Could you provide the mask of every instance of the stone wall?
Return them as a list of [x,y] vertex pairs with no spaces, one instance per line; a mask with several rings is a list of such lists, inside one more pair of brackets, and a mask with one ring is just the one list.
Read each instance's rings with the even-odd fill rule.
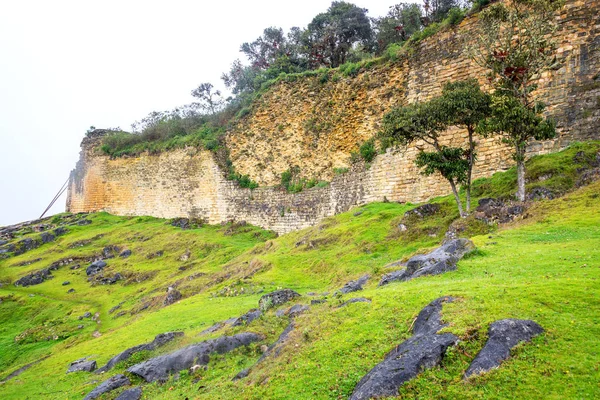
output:
[[[227,141],[236,170],[251,177],[264,185],[254,190],[239,188],[235,182],[227,181],[209,152],[191,148],[171,151],[156,155],[111,159],[98,150],[105,131],[97,131],[82,141],[81,158],[71,176],[67,208],[71,212],[103,210],[117,215],[150,215],[160,217],[202,217],[212,224],[234,219],[241,220],[283,233],[313,225],[321,219],[372,201],[420,202],[450,192],[449,184],[438,176],[422,177],[414,164],[417,148],[379,154],[368,169],[355,167],[350,173],[334,176],[333,167],[347,167],[349,153],[376,132],[381,118],[392,106],[429,98],[439,93],[445,81],[473,77],[483,80],[483,71],[467,59],[461,45],[476,18],[469,18],[457,29],[447,31],[425,40],[413,54],[396,64],[379,65],[352,78],[335,78],[335,71],[330,72],[327,83],[320,77],[310,77],[294,82],[284,82],[272,88],[255,103],[252,113],[229,132]],[[600,139],[600,39],[599,0],[570,0],[558,16],[560,28],[558,33],[561,68],[544,74],[539,83],[539,94],[548,105],[548,112],[557,120],[561,135],[555,140],[529,145],[528,155],[558,150],[573,140]],[[474,177],[484,177],[512,166],[509,150],[492,139],[480,139]],[[279,181],[281,172],[297,164],[305,176],[331,180],[329,187],[308,189],[296,195],[272,186]],[[444,134],[444,142],[456,144],[466,142],[466,133],[453,128]]]
[[[278,187],[260,187],[253,190],[240,188],[236,182],[227,180],[210,152],[193,148],[175,150],[155,155],[112,159],[101,153],[99,146],[103,132],[98,132],[90,138],[86,138],[82,144],[81,158],[71,175],[67,208],[71,212],[105,211],[119,215],[150,215],[163,218],[184,217],[203,218],[213,224],[231,220],[244,221],[281,233],[285,233],[313,225],[325,217],[346,211],[355,206],[375,201],[385,201],[419,202],[449,192],[448,184],[437,177],[421,177],[411,160],[417,150],[412,148],[404,152],[391,152],[378,156],[368,169],[361,168],[336,176],[327,187],[308,189],[294,195]],[[482,152],[475,173],[476,177],[485,176],[508,167],[504,157],[497,156],[503,151],[500,147],[486,146],[491,150]],[[453,141],[464,134],[456,130]]]

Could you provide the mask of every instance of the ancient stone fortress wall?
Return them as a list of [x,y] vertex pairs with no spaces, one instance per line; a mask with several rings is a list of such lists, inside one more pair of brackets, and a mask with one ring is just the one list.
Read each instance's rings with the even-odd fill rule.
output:
[[[469,18],[458,29],[444,32],[424,41],[415,52],[397,64],[377,66],[352,78],[331,79],[324,83],[317,77],[279,84],[272,88],[257,101],[251,113],[229,132],[227,142],[236,170],[266,185],[278,184],[281,172],[297,164],[304,176],[332,180],[328,186],[291,194],[279,188],[262,186],[253,190],[240,188],[235,182],[227,181],[210,152],[191,148],[171,151],[156,155],[111,159],[99,151],[102,131],[83,140],[80,160],[71,175],[67,208],[71,212],[103,210],[117,215],[150,215],[160,217],[201,217],[213,224],[230,220],[241,220],[283,233],[313,225],[323,218],[372,201],[418,202],[449,193],[449,185],[438,176],[422,177],[414,164],[417,148],[378,155],[369,168],[356,168],[348,173],[334,176],[332,168],[349,166],[348,156],[360,143],[376,134],[381,117],[394,105],[424,100],[438,94],[446,81],[474,77],[484,84],[484,73],[464,55],[464,44],[475,18]],[[530,145],[527,154],[532,155],[561,149],[572,141],[600,138],[600,0],[569,0],[557,17],[561,25],[558,32],[560,68],[543,74],[539,83],[539,93],[548,106],[548,113],[557,120],[560,133],[558,139]],[[512,165],[509,151],[493,139],[480,139],[474,177],[489,176]],[[464,143],[467,133],[453,129],[445,133],[444,140],[448,143]]]

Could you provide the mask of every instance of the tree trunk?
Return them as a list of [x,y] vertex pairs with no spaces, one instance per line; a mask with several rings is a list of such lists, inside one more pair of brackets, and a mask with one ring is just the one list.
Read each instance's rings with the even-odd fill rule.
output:
[[516,151],[517,173],[517,191],[516,196],[518,200],[522,202],[525,201],[525,147],[523,146],[517,145]]
[[468,215],[470,213],[471,205],[471,191],[472,173],[473,167],[475,160],[474,152],[475,146],[473,139],[473,129],[470,127],[468,127],[469,141],[469,162],[467,174],[466,195],[466,211]]
[[450,184],[456,201],[460,216],[463,217],[465,217],[461,202],[456,186],[455,182],[452,180],[448,180]]

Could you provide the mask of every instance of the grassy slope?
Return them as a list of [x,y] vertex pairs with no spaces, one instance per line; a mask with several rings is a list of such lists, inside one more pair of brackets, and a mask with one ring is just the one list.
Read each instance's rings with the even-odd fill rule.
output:
[[[187,336],[156,352],[161,353],[201,339],[194,335],[216,321],[239,315],[256,305],[262,291],[288,286],[302,293],[331,292],[347,281],[367,272],[374,275],[364,291],[312,307],[309,312],[297,318],[297,325],[283,353],[258,365],[245,380],[231,383],[231,376],[258,360],[260,344],[273,342],[288,322],[269,313],[248,327],[238,327],[224,332],[256,331],[266,334],[265,342],[221,356],[214,356],[208,370],[164,384],[144,387],[146,398],[347,398],[358,380],[394,346],[410,335],[410,323],[425,304],[442,295],[452,295],[461,299],[443,308],[448,328],[464,340],[445,357],[442,367],[425,372],[400,390],[405,397],[446,398],[587,398],[599,397],[600,307],[600,181],[556,200],[536,202],[528,211],[527,219],[504,226],[492,234],[473,237],[480,251],[459,263],[458,271],[377,288],[376,283],[388,263],[436,245],[454,214],[450,198],[436,199],[442,206],[442,214],[403,234],[395,228],[410,205],[374,203],[341,215],[323,221],[319,226],[273,239],[268,232],[242,226],[226,237],[228,227],[205,227],[184,232],[153,218],[126,218],[95,214],[92,225],[74,228],[57,242],[0,263],[0,281],[12,280],[68,255],[97,253],[108,243],[129,247],[134,255],[127,260],[115,259],[107,261],[112,271],[157,272],[154,278],[138,283],[90,287],[83,271],[62,267],[52,280],[30,288],[0,287],[0,364],[1,376],[44,355],[52,356],[0,387],[1,398],[79,398],[93,388],[98,377],[84,373],[64,374],[69,362],[89,354],[101,365],[116,353],[168,330],[184,330]],[[489,322],[502,318],[532,318],[546,328],[546,334],[535,339],[533,345],[520,346],[500,369],[465,383],[460,378],[470,361],[484,343]],[[130,310],[149,298],[160,296],[167,285],[200,271],[207,275],[181,283],[180,289],[188,298],[170,306],[115,318],[107,310],[125,300],[122,310]],[[563,168],[579,147],[563,153],[531,161],[532,171]],[[480,182],[481,194],[503,194],[503,184],[511,179],[511,171]],[[357,303],[340,309],[335,308],[343,299],[360,296],[372,298],[372,304]],[[77,249],[68,249],[68,244],[103,233],[103,237]],[[76,318],[86,311],[100,312],[101,324]],[[14,338],[32,327],[31,343],[15,343]],[[142,353],[133,360],[112,370],[107,377],[150,355]],[[40,257],[44,260],[25,267],[13,267],[17,262]],[[58,332],[67,337],[56,340],[35,340]],[[188,247],[193,252],[189,262],[177,261]],[[165,256],[148,260],[145,255],[164,249]],[[98,339],[91,336],[96,328],[103,334]],[[177,269],[181,265],[191,265],[185,272]],[[77,293],[65,293],[72,286]],[[71,286],[60,285],[70,279]]]

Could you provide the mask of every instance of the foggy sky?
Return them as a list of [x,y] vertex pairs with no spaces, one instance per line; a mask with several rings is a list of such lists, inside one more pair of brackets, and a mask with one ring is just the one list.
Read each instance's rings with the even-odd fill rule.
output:
[[[268,26],[282,27],[286,31],[293,26],[305,27],[317,13],[326,11],[331,2],[327,0],[279,1],[256,0],[252,1],[158,1],[118,0],[91,1],[3,0],[0,14],[0,226],[37,218],[49,203],[74,167],[79,155],[79,145],[87,129],[92,125],[99,128],[119,126],[127,131],[132,123],[154,110],[166,110],[193,101],[189,92],[200,83],[209,81],[221,88],[220,74],[229,70],[230,63],[240,56],[239,47],[242,42],[254,40]],[[358,0],[350,2],[369,9],[370,17],[384,15],[395,0]],[[48,215],[64,211],[66,194],[56,204]]]

